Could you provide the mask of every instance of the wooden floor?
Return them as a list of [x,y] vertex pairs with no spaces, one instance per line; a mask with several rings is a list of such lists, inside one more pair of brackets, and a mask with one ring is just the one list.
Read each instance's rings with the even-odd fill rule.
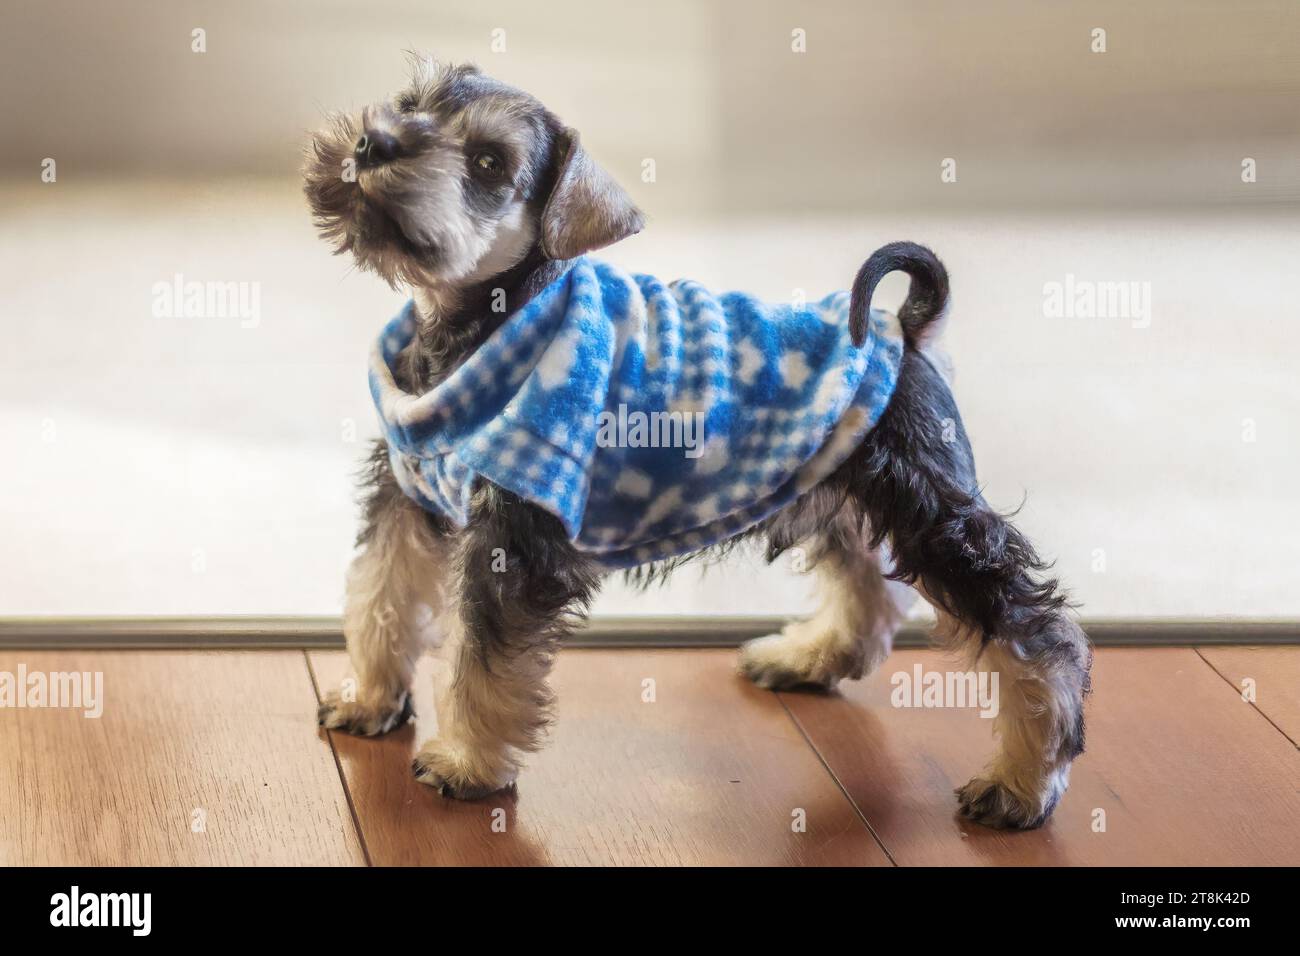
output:
[[[1026,834],[988,831],[955,817],[952,790],[978,769],[991,748],[989,722],[968,709],[898,709],[890,705],[890,674],[945,664],[937,652],[898,651],[875,676],[828,696],[761,692],[735,676],[732,650],[573,650],[562,653],[555,676],[560,714],[549,748],[533,758],[516,791],[475,803],[450,803],[413,781],[408,767],[413,750],[436,730],[432,699],[444,665],[428,661],[417,684],[418,721],[379,740],[363,740],[317,730],[314,715],[318,692],[342,681],[348,667],[341,651],[0,651],[0,672],[102,671],[105,703],[97,720],[73,710],[0,708],[0,864],[465,864],[980,865],[1023,864],[1300,864],[1300,647],[1098,650],[1088,711],[1088,752],[1075,766],[1070,790],[1047,827]],[[1243,700],[1242,681],[1253,681],[1255,700]]]

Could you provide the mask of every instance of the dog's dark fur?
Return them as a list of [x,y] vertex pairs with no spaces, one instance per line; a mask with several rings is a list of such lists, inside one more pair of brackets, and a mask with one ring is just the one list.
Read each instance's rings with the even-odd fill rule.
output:
[[[1004,684],[1003,754],[990,770],[958,792],[962,812],[991,826],[1034,827],[1046,820],[1062,790],[1070,761],[1083,750],[1082,697],[1088,689],[1089,649],[1081,632],[1065,615],[1066,600],[1026,538],[982,500],[971,451],[952,393],[923,348],[948,298],[948,276],[933,252],[910,243],[893,243],[870,257],[853,283],[850,313],[854,336],[861,341],[875,284],[889,271],[907,271],[913,284],[899,315],[906,342],[897,389],[884,415],[864,442],[830,478],[741,538],[763,538],[769,562],[797,545],[850,581],[876,587],[866,563],[881,546],[892,552],[891,578],[914,585],[936,606],[945,636],[978,656],[992,647]],[[450,374],[501,322],[564,271],[569,258],[641,229],[640,213],[580,150],[576,135],[536,101],[471,69],[418,66],[416,80],[393,104],[369,108],[360,124],[343,118],[315,138],[306,171],[306,192],[324,237],[390,282],[414,286],[425,319],[399,373],[406,389],[422,393]],[[453,630],[463,629],[453,701],[454,741],[432,742],[415,760],[415,773],[450,796],[478,796],[512,780],[518,752],[537,748],[552,702],[544,677],[559,641],[580,621],[601,580],[598,566],[570,543],[556,517],[489,483],[478,490],[470,524],[463,531],[413,505],[396,485],[382,441],[370,460],[364,527],[358,542],[371,565],[356,572],[366,580],[348,639],[355,666],[372,693],[350,707],[335,698],[321,707],[322,724],[363,733],[381,732],[398,722],[410,669],[380,664],[373,643],[405,659],[419,650],[404,632],[381,632],[369,619],[382,611],[403,614],[407,604],[376,578],[421,562],[426,551],[441,556],[429,565],[446,583]],[[492,274],[447,274],[444,235],[403,211],[439,199],[421,179],[420,157],[457,142],[468,163],[480,164],[472,132],[444,136],[444,125],[479,103],[527,132],[507,163],[513,198],[469,169],[458,188],[467,231],[487,229],[510,201],[522,205],[527,222],[513,261]],[[742,664],[746,674],[764,686],[783,687],[859,676],[881,656],[869,641],[847,640],[830,655],[832,674],[753,657]],[[338,171],[354,150],[365,160],[383,136],[392,157],[350,183]],[[631,571],[630,579],[648,585],[693,556]],[[487,303],[502,288],[510,308],[494,312]],[[707,552],[717,556],[740,539]],[[575,200],[573,178],[583,179]]]

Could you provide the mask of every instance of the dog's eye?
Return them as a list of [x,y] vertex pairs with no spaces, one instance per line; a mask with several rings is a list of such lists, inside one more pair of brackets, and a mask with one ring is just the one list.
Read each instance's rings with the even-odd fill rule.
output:
[[396,107],[399,112],[414,112],[418,105],[418,101],[416,97],[410,94],[403,94],[397,100]]
[[487,151],[482,151],[475,154],[472,159],[472,167],[474,172],[485,179],[492,180],[500,179],[504,172],[504,166],[497,154]]

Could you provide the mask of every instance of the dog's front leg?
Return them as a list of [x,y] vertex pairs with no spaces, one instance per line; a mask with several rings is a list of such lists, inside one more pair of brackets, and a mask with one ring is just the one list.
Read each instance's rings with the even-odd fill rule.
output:
[[459,625],[453,652],[454,677],[438,701],[438,736],[423,745],[412,763],[417,780],[437,788],[444,796],[466,799],[479,798],[514,783],[523,755],[539,748],[550,720],[553,695],[546,681],[560,640],[580,621],[599,580],[589,561],[570,545],[557,518],[490,484],[477,493],[470,525],[464,533],[456,564],[459,581]]
[[366,736],[385,733],[404,723],[412,714],[409,694],[414,666],[427,638],[440,639],[445,630],[449,604],[446,592],[452,540],[439,529],[439,522],[405,497],[392,478],[382,447],[372,463],[373,484],[367,504],[367,523],[361,536],[362,549],[349,568],[343,627],[355,682],[326,692],[318,713],[320,726]]

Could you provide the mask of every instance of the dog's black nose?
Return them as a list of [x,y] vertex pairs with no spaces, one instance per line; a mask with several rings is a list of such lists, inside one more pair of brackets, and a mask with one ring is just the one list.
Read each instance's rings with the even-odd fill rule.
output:
[[398,155],[398,142],[395,136],[385,131],[367,129],[357,141],[354,152],[357,162],[364,166],[376,166],[395,160]]

